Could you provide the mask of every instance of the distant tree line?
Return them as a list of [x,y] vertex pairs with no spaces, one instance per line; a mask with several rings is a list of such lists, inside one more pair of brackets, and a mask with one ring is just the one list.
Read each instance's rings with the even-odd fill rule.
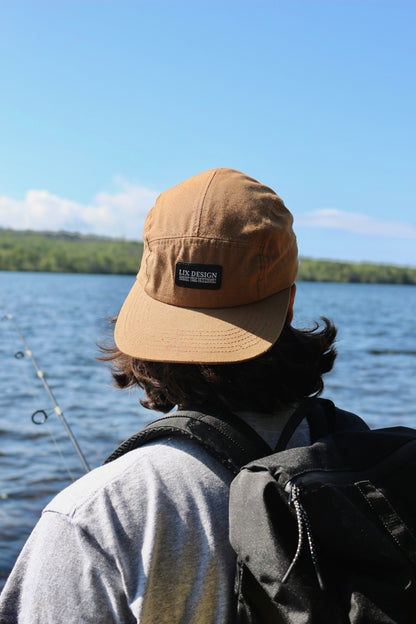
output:
[[64,232],[40,232],[0,229],[0,270],[7,271],[26,271],[49,272],[77,273],[132,274],[137,273],[142,253],[142,243]]
[[[0,228],[0,271],[23,271],[108,274],[136,274],[142,257],[143,243],[123,240],[64,232],[45,232],[23,231]],[[362,263],[351,263],[301,258],[299,269],[298,281],[359,283],[416,284],[416,269],[382,264]]]
[[351,263],[301,258],[299,269],[298,281],[358,283],[407,284],[412,285],[416,284],[416,269],[412,268],[381,264],[365,263]]

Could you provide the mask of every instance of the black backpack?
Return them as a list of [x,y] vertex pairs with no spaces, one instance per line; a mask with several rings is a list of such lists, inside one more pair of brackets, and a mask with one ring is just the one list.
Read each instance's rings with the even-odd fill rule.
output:
[[[156,438],[179,435],[196,440],[236,475],[231,484],[230,499],[230,541],[237,555],[236,588],[236,621],[240,624],[367,624],[414,624],[416,619],[416,498],[414,487],[416,476],[416,431],[403,427],[372,430],[358,417],[335,407],[331,400],[307,399],[295,412],[285,427],[274,451],[245,423],[233,414],[223,411],[217,415],[195,411],[179,411],[154,422],[127,440],[108,458],[107,462]],[[312,445],[284,450],[297,427],[306,417],[310,428]]]

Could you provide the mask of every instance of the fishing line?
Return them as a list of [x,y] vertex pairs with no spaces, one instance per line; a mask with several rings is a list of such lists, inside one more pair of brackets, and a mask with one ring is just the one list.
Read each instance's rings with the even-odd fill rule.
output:
[[[9,311],[3,299],[0,297],[2,305],[6,312],[6,318],[11,321],[25,348],[25,352],[19,351],[14,355],[19,359],[26,355],[31,361],[35,369],[37,375],[54,406],[54,410],[53,410],[60,420],[65,429],[68,436],[84,468],[85,472],[89,472],[90,468],[86,459],[65,417],[61,408],[57,402],[55,397],[47,381],[43,372],[39,367],[16,321],[13,316]],[[37,410],[32,416],[32,421],[35,424],[43,424],[47,418],[47,413],[43,410]],[[44,418],[42,422],[36,420],[36,416],[42,413]]]
[[[72,482],[76,480],[63,454],[58,441],[55,436],[48,417],[54,412],[51,410],[47,411],[43,409],[37,409],[30,417],[34,425],[45,425],[47,431],[69,477]],[[33,401],[38,400],[38,396],[32,383],[32,380],[29,376],[27,368],[30,364],[28,364],[22,368],[26,383],[25,385],[26,391],[31,397]],[[16,359],[20,360],[25,358],[25,353],[22,351],[18,351],[13,355]],[[8,320],[7,316],[2,320]]]
[[[61,459],[63,465],[71,481],[75,481],[76,479],[71,470],[67,462],[57,439],[50,424],[49,417],[55,410],[51,410],[47,411],[43,409],[37,409],[31,416],[32,423],[39,426],[41,425],[45,425],[47,431],[57,452]],[[26,367],[24,370],[25,377],[27,381],[27,389],[32,387],[31,381],[27,372]],[[15,359],[20,359],[24,358],[24,353],[20,351],[15,353]],[[34,400],[37,399],[35,392],[31,389],[30,394]]]
[[66,461],[58,442],[48,422],[48,414],[45,410],[41,409],[34,412],[31,417],[32,422],[36,425],[42,425],[46,424],[47,429],[50,436],[55,447],[70,478],[74,482],[76,479],[72,473],[70,468]]

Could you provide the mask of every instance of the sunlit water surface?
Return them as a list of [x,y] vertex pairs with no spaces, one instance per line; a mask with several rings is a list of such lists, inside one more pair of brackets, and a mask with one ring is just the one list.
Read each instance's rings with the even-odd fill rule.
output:
[[[98,354],[97,343],[104,341],[109,332],[107,318],[116,314],[135,278],[123,276],[71,275],[0,272],[0,294],[16,321],[46,378],[91,467],[97,467],[121,441],[139,429],[155,416],[138,405],[138,392],[119,392],[112,387],[108,369],[95,359]],[[324,396],[333,399],[339,406],[362,415],[372,427],[401,425],[416,426],[416,334],[415,330],[416,288],[407,286],[299,283],[297,294],[294,325],[298,327],[309,327],[322,316],[330,317],[339,328],[337,347],[339,355],[334,370],[327,376]],[[37,520],[43,507],[58,491],[83,474],[82,465],[28,357],[19,358],[14,355],[25,348],[4,310],[0,308],[0,435],[0,590],[24,542]],[[44,425],[34,425],[30,417],[37,409],[45,409],[50,416]]]

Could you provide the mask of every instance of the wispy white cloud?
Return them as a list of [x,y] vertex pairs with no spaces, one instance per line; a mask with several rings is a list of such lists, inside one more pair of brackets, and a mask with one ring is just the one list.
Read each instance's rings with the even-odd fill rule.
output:
[[145,218],[147,213],[153,205],[158,193],[147,188],[131,184],[119,177],[116,181],[117,189],[116,193],[102,192],[98,193],[89,204],[83,204],[53,195],[45,190],[29,190],[23,200],[17,200],[6,197],[0,197],[0,226],[18,229],[49,230],[62,230],[136,239],[141,237]]
[[359,235],[379,237],[410,239],[416,239],[416,226],[399,222],[379,220],[363,214],[346,212],[335,209],[323,209],[296,216],[295,221],[295,227],[320,228],[336,229]]
[[[106,191],[98,192],[90,203],[84,204],[54,195],[46,190],[29,190],[21,201],[0,195],[0,227],[10,227],[16,229],[51,230],[63,230],[132,239],[140,238],[146,216],[156,199],[158,193],[145,187],[132,184],[120,177],[115,179],[116,191],[112,193]],[[347,212],[335,209],[322,209],[295,216],[295,229],[303,227],[308,228],[331,229],[364,236],[404,239],[416,239],[416,225],[378,219],[363,214]]]

